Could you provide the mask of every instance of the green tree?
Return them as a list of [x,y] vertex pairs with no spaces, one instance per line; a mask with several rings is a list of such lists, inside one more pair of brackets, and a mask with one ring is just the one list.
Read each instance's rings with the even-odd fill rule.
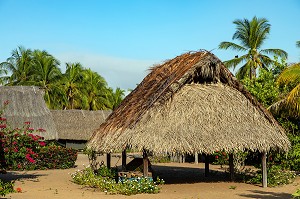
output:
[[287,53],[280,49],[261,49],[266,39],[269,34],[271,26],[266,18],[258,18],[255,16],[250,22],[247,18],[242,20],[238,19],[232,22],[236,25],[236,30],[232,38],[234,40],[239,40],[241,44],[240,45],[232,42],[221,42],[219,45],[219,49],[230,49],[235,50],[239,52],[245,52],[247,53],[239,57],[237,56],[233,59],[223,62],[229,68],[233,67],[234,69],[238,64],[243,64],[240,68],[236,74],[237,78],[242,79],[247,76],[251,79],[256,78],[256,69],[259,67],[266,68],[275,62],[268,56],[268,54],[272,55],[276,55],[282,58],[287,58]]
[[125,95],[125,91],[119,88],[116,88],[115,92],[112,88],[109,88],[110,91],[108,96],[107,96],[109,100],[110,105],[109,107],[114,110],[114,109],[118,107],[122,101]]
[[108,100],[106,96],[107,92],[107,83],[104,78],[97,73],[93,71],[90,69],[87,69],[83,70],[83,75],[84,89],[82,89],[82,91],[85,95],[83,97],[83,101],[82,105],[83,105],[82,109],[93,110],[103,110],[108,108],[109,104]]
[[61,108],[62,101],[66,102],[66,97],[63,88],[60,83],[61,82],[62,74],[59,67],[60,62],[47,52],[46,51],[34,50],[32,54],[32,63],[33,73],[31,77],[31,81],[32,85],[38,86],[45,91],[44,97],[47,104],[49,108],[53,109],[57,109]]
[[81,108],[81,104],[83,96],[84,96],[84,92],[81,90],[84,85],[83,84],[83,68],[81,64],[77,62],[78,63],[66,63],[66,71],[64,75],[63,73],[62,84],[63,85],[65,91],[67,100],[67,104],[64,104],[63,107],[65,109],[72,109]]
[[293,115],[295,117],[300,117],[300,63],[298,63],[292,65],[284,70],[279,76],[277,80],[277,82],[280,86],[284,86],[290,88],[288,94],[276,105],[274,110],[277,110],[283,108],[287,109],[289,113]]
[[297,41],[296,44],[296,46],[300,48],[300,41]]
[[282,59],[280,63],[277,57],[275,57],[275,63],[266,69],[264,68],[259,68],[259,70],[258,77],[254,79],[250,79],[249,77],[245,77],[242,81],[242,82],[249,92],[254,96],[255,96],[258,101],[266,108],[277,102],[281,97],[281,92],[282,92],[279,88],[278,84],[276,84],[276,80],[278,76],[287,66],[286,61]]
[[12,51],[12,55],[8,58],[6,62],[1,62],[1,66],[5,68],[12,73],[8,81],[9,86],[10,85],[19,85],[26,84],[32,74],[32,69],[31,65],[32,57],[32,51],[21,46],[18,47],[18,48]]

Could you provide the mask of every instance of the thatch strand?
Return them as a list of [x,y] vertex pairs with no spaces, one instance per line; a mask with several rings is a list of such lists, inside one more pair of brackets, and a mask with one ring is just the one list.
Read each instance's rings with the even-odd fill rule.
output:
[[88,145],[98,151],[107,152],[124,149],[127,145],[141,150],[146,149],[156,153],[176,152],[187,153],[201,152],[208,153],[223,149],[227,151],[248,149],[252,150],[265,151],[275,148],[286,151],[290,145],[284,131],[270,113],[261,105],[257,101],[214,55],[205,51],[184,54],[153,68],[151,73],[141,82],[134,91],[126,97],[122,103],[94,133]]

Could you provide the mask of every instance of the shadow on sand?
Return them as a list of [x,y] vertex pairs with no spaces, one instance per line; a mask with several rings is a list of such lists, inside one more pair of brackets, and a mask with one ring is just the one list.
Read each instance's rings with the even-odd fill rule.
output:
[[240,196],[247,197],[247,198],[264,199],[291,199],[291,194],[287,193],[278,193],[263,191],[254,190],[250,190],[248,191],[253,193],[249,194],[240,194]]
[[22,172],[18,171],[18,172],[13,171],[9,171],[5,174],[0,174],[0,179],[7,182],[10,181],[22,180],[25,179],[31,181],[37,181],[38,177],[41,176],[46,176],[46,174],[41,174],[30,172],[30,174],[29,175],[27,171]]
[[230,181],[228,173],[224,171],[218,170],[210,170],[209,176],[205,178],[205,170],[206,169],[202,168],[182,167],[170,166],[152,165],[153,175],[153,176],[155,180],[158,175],[159,178],[164,180],[166,184],[181,184],[190,183],[211,182],[228,182]]

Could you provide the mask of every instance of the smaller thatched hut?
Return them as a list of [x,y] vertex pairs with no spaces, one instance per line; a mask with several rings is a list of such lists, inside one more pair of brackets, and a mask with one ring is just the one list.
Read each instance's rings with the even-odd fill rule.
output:
[[92,134],[98,126],[102,124],[112,111],[110,110],[89,111],[87,110],[51,110],[52,115],[58,132],[58,141],[65,146],[77,149],[83,149],[86,143],[90,138]]
[[0,86],[0,103],[4,103],[5,101],[9,101],[8,107],[4,110],[4,114],[3,116],[7,118],[7,123],[13,128],[20,128],[24,126],[24,122],[30,122],[30,127],[37,129],[41,128],[47,131],[41,132],[37,131],[36,133],[43,137],[47,140],[53,140],[58,138],[56,128],[51,114],[49,109],[48,109],[44,100],[44,92],[37,87],[29,86]]

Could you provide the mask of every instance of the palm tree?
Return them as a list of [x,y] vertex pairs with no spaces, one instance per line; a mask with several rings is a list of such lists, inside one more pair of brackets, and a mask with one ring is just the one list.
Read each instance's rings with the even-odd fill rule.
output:
[[21,46],[18,47],[18,48],[12,51],[12,55],[8,58],[6,62],[1,62],[1,67],[5,67],[6,69],[12,73],[8,81],[9,81],[8,85],[15,85],[26,84],[32,74],[32,69],[31,65],[32,57],[32,51]]
[[44,96],[46,103],[47,104],[49,108],[54,109],[61,108],[61,101],[65,101],[65,94],[63,89],[60,83],[61,77],[62,79],[62,74],[59,67],[60,64],[58,60],[57,60],[51,55],[47,52],[46,51],[34,50],[32,54],[32,61],[33,73],[31,77],[32,85],[38,86],[42,89],[43,89],[45,93]]
[[6,84],[9,78],[9,76],[7,76],[8,72],[7,67],[6,69],[6,64],[4,64],[0,63],[0,85],[2,85]]
[[297,41],[296,44],[296,46],[300,48],[300,41]]
[[64,75],[63,73],[62,83],[64,86],[65,91],[68,103],[64,105],[65,110],[66,109],[75,109],[80,107],[81,109],[81,100],[83,97],[83,93],[80,89],[84,86],[83,83],[83,70],[84,70],[81,64],[79,63],[66,63],[66,71]]
[[109,103],[107,97],[106,99],[107,87],[107,83],[104,78],[97,73],[91,70],[92,69],[87,69],[83,71],[84,80],[83,78],[84,86],[84,88],[82,92],[85,92],[85,96],[83,98],[83,109],[94,110],[101,110],[108,109],[108,105]]
[[273,110],[277,111],[279,107],[279,109],[286,106],[290,113],[296,116],[300,117],[300,63],[296,63],[298,64],[294,64],[283,71],[279,76],[277,80],[278,85],[283,85],[288,86],[292,88],[288,94],[280,101],[276,104],[274,104],[279,106],[273,106]]
[[287,58],[287,53],[280,49],[261,49],[266,39],[269,34],[271,25],[269,24],[267,19],[263,18],[257,18],[256,16],[250,21],[246,19],[241,20],[239,19],[232,22],[236,25],[236,30],[232,38],[233,40],[236,39],[240,41],[241,45],[231,42],[221,42],[219,45],[219,49],[230,49],[235,50],[239,52],[248,52],[240,57],[237,56],[233,59],[223,62],[229,68],[233,67],[234,68],[238,65],[244,63],[238,71],[236,75],[240,80],[247,76],[251,79],[256,77],[256,69],[259,67],[267,68],[269,65],[274,63],[274,60],[268,57],[267,54],[276,55],[282,58]]
[[114,110],[114,109],[118,107],[122,101],[125,95],[125,91],[119,88],[116,88],[116,89],[114,92],[113,89],[109,88],[110,92],[108,97],[109,99],[110,104],[110,108]]

